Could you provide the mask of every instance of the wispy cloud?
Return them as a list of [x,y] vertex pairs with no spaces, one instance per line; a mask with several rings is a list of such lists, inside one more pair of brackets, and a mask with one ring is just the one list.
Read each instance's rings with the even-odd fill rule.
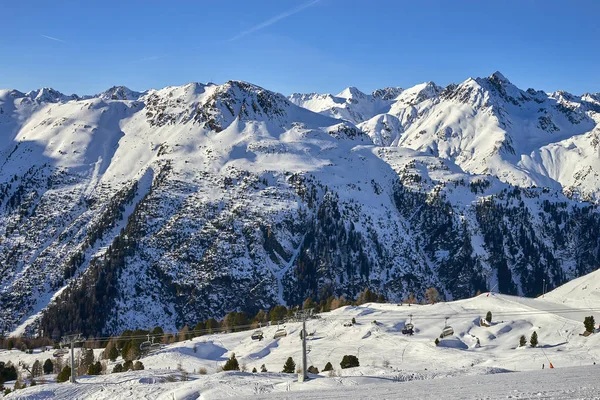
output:
[[257,31],[265,28],[281,20],[297,13],[303,10],[316,4],[322,0],[312,0],[310,1],[290,10],[284,12],[246,30],[227,40],[229,42],[237,40],[249,34],[253,33]]
[[154,55],[156,56],[151,56],[138,59],[127,62],[126,64],[134,64],[143,62],[156,60],[162,58],[166,56],[164,55]]
[[152,56],[144,58],[143,58],[137,61],[149,61],[156,60],[162,57],[163,56]]
[[47,39],[59,42],[66,43],[66,41],[50,36],[44,35],[42,34],[41,36]]

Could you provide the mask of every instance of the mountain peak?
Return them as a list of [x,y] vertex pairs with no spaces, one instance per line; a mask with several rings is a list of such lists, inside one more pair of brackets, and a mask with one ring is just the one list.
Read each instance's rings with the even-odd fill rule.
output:
[[357,88],[353,86],[349,86],[351,87],[348,87],[338,94],[337,93],[337,97],[340,97],[348,99],[353,98],[363,98],[367,95],[361,91]]
[[496,71],[489,77],[490,81],[493,81],[504,84],[511,84],[511,83],[501,72],[497,71]]
[[391,100],[399,96],[404,90],[403,88],[399,87],[386,87],[382,89],[377,89],[373,91],[371,95],[375,98],[378,98],[384,100]]
[[67,96],[60,92],[52,88],[44,87],[44,88],[33,90],[26,93],[26,96],[36,101],[49,103],[53,103],[79,98],[75,95]]
[[105,100],[136,100],[140,97],[141,93],[137,92],[131,90],[125,86],[113,86],[99,95],[99,97]]

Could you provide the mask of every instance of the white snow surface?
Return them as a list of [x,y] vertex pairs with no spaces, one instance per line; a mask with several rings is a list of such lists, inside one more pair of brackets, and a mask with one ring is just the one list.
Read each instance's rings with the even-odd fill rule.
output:
[[[335,369],[333,374],[322,372],[304,383],[298,383],[296,374],[278,373],[289,355],[299,364],[301,358],[300,323],[286,323],[288,337],[272,339],[277,326],[264,327],[265,340],[252,342],[251,331],[203,336],[166,346],[158,352],[142,358],[146,370],[96,376],[80,376],[78,385],[49,383],[17,391],[7,397],[22,399],[122,399],[131,398],[164,399],[270,398],[277,399],[300,398],[432,398],[553,398],[566,399],[597,398],[600,387],[597,377],[600,359],[600,333],[583,338],[583,316],[600,313],[598,272],[594,272],[537,299],[485,293],[474,298],[432,305],[369,304],[343,307],[308,321],[308,364],[321,368],[330,361]],[[50,353],[25,354],[17,350],[0,352],[0,361],[28,362],[49,357]],[[216,372],[233,353],[248,372]],[[338,364],[345,354],[357,355],[361,367],[341,370]],[[528,337],[535,331],[539,335],[538,348],[518,347],[520,335]],[[438,347],[434,343],[445,323],[445,316],[456,334],[441,340]],[[415,336],[403,336],[400,331],[411,315],[416,328]],[[589,288],[588,305],[581,309],[579,292],[584,284]],[[491,327],[479,327],[479,319],[492,311],[493,318]],[[190,381],[179,381],[178,363],[189,373]],[[259,370],[263,363],[268,373],[250,373],[253,368]],[[357,321],[354,326],[344,327],[353,317]],[[208,370],[206,375],[197,374],[201,368]],[[168,376],[173,376],[177,382],[169,382]],[[554,301],[562,298],[561,305]]]

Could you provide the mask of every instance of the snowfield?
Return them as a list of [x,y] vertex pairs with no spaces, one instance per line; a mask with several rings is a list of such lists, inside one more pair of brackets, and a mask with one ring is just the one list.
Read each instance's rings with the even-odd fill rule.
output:
[[[599,398],[600,384],[597,378],[600,368],[600,334],[583,337],[583,317],[600,313],[600,303],[587,295],[597,294],[600,270],[536,299],[486,293],[469,299],[431,305],[370,304],[343,307],[308,321],[308,363],[322,370],[327,361],[334,365],[334,373],[322,372],[304,383],[297,382],[297,374],[279,373],[289,355],[299,364],[301,358],[300,323],[286,323],[287,337],[272,339],[277,326],[263,327],[264,341],[252,341],[250,331],[203,336],[168,346],[143,358],[146,370],[91,377],[81,376],[77,384],[44,384],[18,391],[7,398],[32,399],[58,398],[71,399],[121,399],[132,398],[165,399],[269,398],[277,399],[340,398],[466,398]],[[14,350],[0,352],[0,360],[31,363],[36,359],[44,360],[50,353],[28,355]],[[234,353],[245,372],[217,372],[225,360]],[[361,367],[340,370],[339,364],[344,355],[357,355]],[[521,334],[528,339],[535,330],[540,342],[537,348],[518,346]],[[434,342],[444,326],[446,317],[456,334],[441,340],[437,347]],[[411,316],[416,329],[414,336],[402,335],[401,330]],[[489,311],[493,314],[491,327],[479,326],[479,320]],[[189,373],[189,380],[182,382],[178,364]],[[582,290],[589,300],[585,307],[580,307]],[[260,370],[263,363],[269,372],[252,374],[252,368]],[[345,326],[353,317],[357,322],[352,326]],[[200,368],[206,369],[207,375],[199,375]],[[548,369],[550,361],[555,369]]]

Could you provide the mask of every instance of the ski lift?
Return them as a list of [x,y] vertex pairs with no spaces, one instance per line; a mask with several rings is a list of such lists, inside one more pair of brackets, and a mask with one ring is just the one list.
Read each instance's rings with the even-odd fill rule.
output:
[[152,344],[152,343],[150,340],[150,336],[148,333],[147,338],[148,336],[148,340],[141,343],[140,346],[140,350],[145,353],[146,352],[148,352]]
[[412,314],[410,314],[410,320],[409,322],[405,324],[404,328],[402,330],[402,334],[409,335],[413,335],[414,333],[414,325],[412,322]]
[[159,343],[154,343],[154,337],[150,338],[150,334],[147,335],[148,339],[148,340],[141,343],[140,345],[140,349],[142,353],[151,353],[157,351],[161,348]]
[[157,351],[161,349],[161,347],[160,343],[155,343],[153,342],[150,347],[150,348],[149,352],[151,353]]
[[274,339],[287,336],[287,332],[285,328],[284,330],[283,328],[281,329],[277,329],[274,335]]
[[60,348],[55,351],[54,350],[53,357],[56,358],[61,358],[65,355],[68,354],[69,350],[65,348]]
[[454,333],[454,331],[452,327],[448,325],[448,321],[449,317],[444,318],[446,319],[445,325],[443,329],[441,335],[440,333],[440,338],[443,338],[448,336],[452,336]]
[[261,341],[262,340],[264,336],[262,330],[257,330],[252,333],[251,338],[253,340],[257,340]]

